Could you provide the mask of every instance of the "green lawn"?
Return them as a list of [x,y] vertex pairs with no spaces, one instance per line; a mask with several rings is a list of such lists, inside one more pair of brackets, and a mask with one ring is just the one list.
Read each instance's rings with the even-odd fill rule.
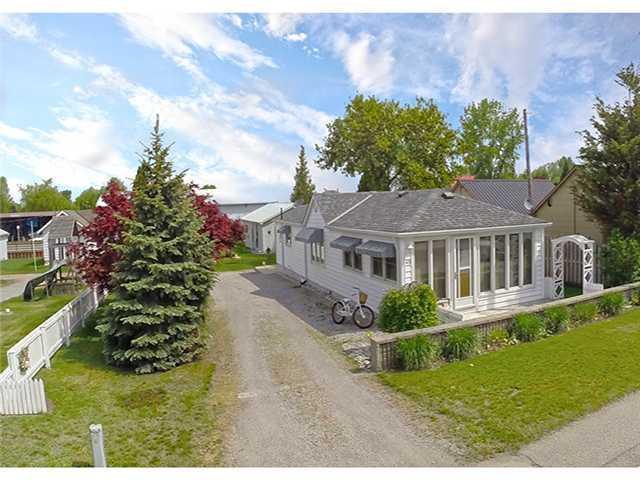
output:
[[245,245],[240,245],[235,248],[235,253],[241,258],[237,259],[226,257],[219,260],[216,265],[216,271],[220,272],[231,271],[236,271],[253,269],[254,267],[264,265],[262,264],[271,265],[276,263],[275,254],[258,254],[252,253]]
[[536,342],[514,346],[459,362],[448,364],[432,371],[407,372],[393,372],[380,374],[381,380],[417,402],[418,409],[434,422],[434,426],[467,444],[473,457],[484,457],[504,451],[514,450],[569,422],[606,404],[640,387],[640,309],[636,308],[612,319],[580,327],[566,333]]
[[567,298],[573,297],[575,296],[582,295],[583,291],[581,286],[565,285],[564,292],[565,293],[564,297]]
[[215,397],[233,389],[211,384],[215,369],[212,359],[217,354],[210,353],[197,362],[179,367],[171,371],[147,375],[139,375],[109,367],[104,363],[101,339],[92,328],[88,327],[74,335],[70,346],[62,348],[55,356],[50,370],[42,369],[40,376],[44,381],[47,398],[53,405],[53,410],[45,415],[0,417],[0,430],[4,439],[14,438],[16,442],[0,441],[0,466],[56,467],[61,466],[89,466],[91,459],[88,431],[90,423],[101,423],[104,430],[107,461],[109,466],[183,466],[187,467],[214,466],[219,463],[220,443],[218,419],[215,413],[220,407],[221,401]]
[[[6,351],[32,330],[73,299],[75,295],[58,295],[60,296],[40,297],[28,302],[23,301],[21,297],[15,297],[0,303],[0,370],[3,370],[7,365]],[[7,308],[11,310],[8,314],[6,311]]]
[[0,261],[0,274],[12,274],[35,273],[45,272],[50,267],[44,264],[44,260],[40,258],[36,260],[37,269],[34,271],[33,259],[27,259],[22,258],[18,259],[12,259]]

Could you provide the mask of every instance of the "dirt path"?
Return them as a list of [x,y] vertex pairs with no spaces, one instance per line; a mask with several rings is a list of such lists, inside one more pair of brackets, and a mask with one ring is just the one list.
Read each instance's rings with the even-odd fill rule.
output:
[[274,273],[224,273],[214,291],[217,308],[223,310],[229,325],[240,377],[237,413],[225,441],[224,464],[232,466],[422,466],[455,465],[456,460],[445,442],[413,427],[409,419],[381,387],[369,378],[350,373],[346,361],[334,354],[316,332],[300,318],[296,307],[318,301],[308,289],[294,288],[294,284]]
[[30,279],[34,278],[39,274],[14,274],[0,275],[0,279],[11,283],[5,285],[0,287],[0,301],[4,301],[10,298],[22,295],[25,285]]

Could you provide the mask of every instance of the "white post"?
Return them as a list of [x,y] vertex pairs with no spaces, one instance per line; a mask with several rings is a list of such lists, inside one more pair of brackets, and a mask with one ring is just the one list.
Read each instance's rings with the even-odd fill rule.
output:
[[70,316],[71,316],[70,312],[70,308],[64,307],[64,314],[63,312],[64,318],[64,322],[65,328],[64,326],[65,334],[65,346],[70,346],[71,328]]
[[89,428],[93,458],[94,467],[106,467],[106,457],[104,447],[103,432],[101,424],[91,424]]
[[44,359],[44,363],[46,368],[51,368],[51,365],[48,352],[46,347],[46,343],[45,339],[46,335],[46,330],[43,326],[39,328],[40,335],[42,354]]

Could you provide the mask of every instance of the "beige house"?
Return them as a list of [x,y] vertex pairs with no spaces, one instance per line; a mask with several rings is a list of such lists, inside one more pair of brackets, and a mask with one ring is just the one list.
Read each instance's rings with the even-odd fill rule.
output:
[[561,182],[542,199],[533,210],[531,214],[536,217],[553,223],[546,230],[547,237],[552,238],[573,234],[580,234],[594,240],[597,244],[602,245],[605,239],[601,226],[596,222],[588,218],[585,212],[579,207],[574,196],[573,190],[579,174],[579,167],[574,167]]

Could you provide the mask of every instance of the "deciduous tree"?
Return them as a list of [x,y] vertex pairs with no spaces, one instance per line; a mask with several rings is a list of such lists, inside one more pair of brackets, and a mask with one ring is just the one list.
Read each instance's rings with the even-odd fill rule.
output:
[[73,204],[69,198],[54,185],[52,179],[47,179],[40,183],[36,182],[32,184],[20,187],[21,197],[20,209],[23,211],[45,211],[54,210],[73,209]]
[[75,208],[80,209],[92,209],[95,207],[98,200],[104,189],[98,189],[93,187],[89,187],[83,191],[78,195],[74,201]]

